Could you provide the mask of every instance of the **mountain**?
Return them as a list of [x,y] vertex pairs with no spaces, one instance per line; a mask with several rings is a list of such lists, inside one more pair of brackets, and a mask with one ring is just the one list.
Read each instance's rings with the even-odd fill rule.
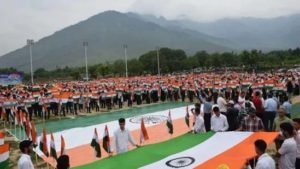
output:
[[[107,11],[94,16],[86,20],[58,31],[51,35],[36,42],[33,47],[33,65],[34,69],[40,68],[51,69],[58,67],[84,65],[84,48],[82,42],[88,41],[88,60],[89,64],[93,64],[115,60],[124,58],[123,44],[128,44],[128,58],[135,58],[147,52],[156,48],[157,46],[162,47],[176,48],[185,50],[188,54],[192,54],[197,51],[202,50],[206,50],[210,52],[221,51],[227,51],[232,50],[223,43],[224,39],[220,39],[206,35],[197,31],[178,29],[171,29],[129,14],[126,14],[113,11]],[[29,49],[27,45],[22,48],[18,49],[0,57],[0,67],[14,67],[20,70],[29,71]]]
[[293,15],[273,18],[263,19],[246,17],[248,18],[231,18],[223,19],[211,22],[196,22],[184,19],[178,20],[166,20],[165,18],[161,17],[158,18],[150,15],[146,15],[142,16],[143,19],[157,24],[163,27],[171,29],[187,29],[192,30],[203,33],[209,36],[217,37],[219,39],[224,39],[229,42],[231,42],[226,45],[236,50],[251,49],[255,48],[256,49],[266,50],[281,49],[294,48],[300,46],[300,14]]

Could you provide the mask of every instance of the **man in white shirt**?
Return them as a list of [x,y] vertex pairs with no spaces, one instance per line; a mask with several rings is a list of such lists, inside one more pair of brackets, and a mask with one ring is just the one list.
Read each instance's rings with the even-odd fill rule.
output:
[[34,167],[29,154],[32,152],[32,141],[26,140],[25,140],[21,142],[20,141],[19,148],[21,150],[21,154],[22,153],[20,158],[18,162],[18,169],[34,169]]
[[296,159],[296,163],[295,165],[296,169],[300,169],[300,118],[296,118],[292,120],[294,121],[294,127],[297,132],[296,131],[295,139],[297,146],[297,152]]
[[195,115],[196,115],[194,128],[193,132],[196,134],[197,133],[203,133],[207,130],[205,130],[204,121],[203,117],[200,115],[200,108],[196,107],[198,108],[195,108]]
[[273,158],[265,152],[267,147],[267,145],[265,141],[260,139],[258,140],[256,140],[254,144],[255,145],[255,149],[258,157],[257,163],[255,169],[276,169],[275,162]]
[[217,99],[217,104],[221,113],[224,114],[226,114],[227,110],[227,103],[223,96],[224,96],[223,93],[220,93],[218,98]]
[[128,150],[128,142],[129,142],[134,146],[139,147],[138,143],[137,145],[136,143],[131,135],[130,131],[129,130],[125,128],[125,120],[124,118],[120,118],[119,121],[119,126],[121,127],[114,132],[114,138],[113,138],[115,150],[117,154],[127,152]]
[[217,105],[214,105],[212,109],[214,114],[211,118],[211,130],[217,132],[223,132],[227,130],[229,126],[228,123],[226,116],[220,113],[220,109],[219,108]]
[[285,122],[280,125],[280,128],[285,139],[278,151],[277,154],[277,155],[279,158],[279,163],[278,161],[279,167],[279,169],[295,169],[296,157],[297,151],[297,147],[296,142],[293,136],[294,136],[294,129],[291,123]]
[[273,97],[272,93],[269,93],[268,95],[268,99],[266,100],[264,105],[265,111],[264,116],[263,114],[263,119],[264,125],[267,131],[271,131],[272,129],[273,124],[276,114],[278,106],[277,102],[273,99]]

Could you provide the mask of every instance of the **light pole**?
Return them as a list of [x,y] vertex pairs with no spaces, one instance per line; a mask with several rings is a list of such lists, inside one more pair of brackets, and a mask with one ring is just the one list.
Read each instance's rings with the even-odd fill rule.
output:
[[30,39],[27,39],[27,44],[29,47],[30,61],[30,65],[31,79],[31,84],[33,85],[34,84],[33,77],[33,71],[32,56],[32,47],[34,43],[34,40]]
[[159,56],[159,50],[160,50],[158,46],[157,49],[157,63],[158,75],[160,78],[160,66],[159,59],[160,61]]
[[86,81],[90,80],[89,79],[88,74],[88,69],[87,56],[87,50],[88,42],[83,42],[83,44],[85,52],[85,59],[86,73]]
[[126,73],[125,71],[126,75],[126,79],[128,77],[128,73],[127,60],[127,50],[128,46],[125,44],[123,45],[124,49],[125,61],[125,65]]

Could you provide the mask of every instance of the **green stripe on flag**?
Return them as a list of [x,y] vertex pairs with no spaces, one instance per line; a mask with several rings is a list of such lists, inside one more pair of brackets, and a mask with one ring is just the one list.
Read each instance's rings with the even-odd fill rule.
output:
[[153,163],[169,156],[180,152],[193,147],[203,142],[215,134],[211,132],[200,134],[193,134],[189,133],[164,142],[144,146],[140,148],[135,149],[126,153],[115,156],[91,163],[83,166],[75,167],[75,169],[93,169],[97,168],[106,169],[120,169],[118,168],[134,169]]
[[6,161],[0,162],[0,168],[3,169],[9,169],[10,168],[9,165],[9,160],[4,160]]

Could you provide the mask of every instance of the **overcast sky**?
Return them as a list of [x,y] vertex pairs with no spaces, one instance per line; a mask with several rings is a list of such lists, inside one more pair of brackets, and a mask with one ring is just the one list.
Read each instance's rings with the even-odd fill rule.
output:
[[25,45],[27,37],[36,40],[52,34],[56,31],[85,19],[101,12],[108,10],[116,10],[122,12],[134,12],[142,14],[151,14],[157,16],[163,16],[169,19],[186,18],[192,20],[204,22],[217,20],[223,18],[250,17],[267,18],[300,13],[300,0],[0,0],[0,56]]

